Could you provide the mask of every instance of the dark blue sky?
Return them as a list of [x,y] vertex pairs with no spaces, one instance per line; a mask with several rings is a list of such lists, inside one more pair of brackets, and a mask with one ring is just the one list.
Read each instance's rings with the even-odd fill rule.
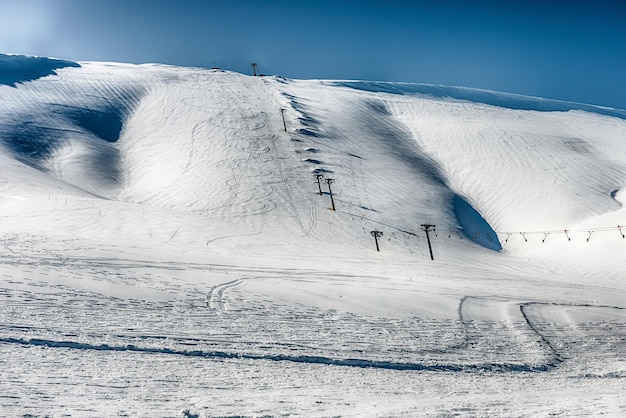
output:
[[258,62],[259,72],[297,78],[357,79],[416,82],[473,87],[602,105],[626,109],[626,0],[567,1],[503,0],[361,1],[197,0],[0,0],[0,52],[29,54],[77,60],[119,61],[136,63],[155,62],[179,65],[209,67],[216,66],[250,74],[250,62]]

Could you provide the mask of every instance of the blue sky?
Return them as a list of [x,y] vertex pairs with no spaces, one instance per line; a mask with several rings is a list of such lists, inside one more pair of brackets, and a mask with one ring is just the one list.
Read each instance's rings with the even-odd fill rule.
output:
[[294,78],[358,79],[428,83],[473,87],[602,105],[626,109],[626,0],[569,1],[505,0],[360,1],[346,0],[325,1],[235,0],[0,0],[0,52],[28,54],[78,60],[116,61],[137,63],[154,62],[188,66],[219,67],[250,74],[250,62],[258,63],[259,72]]

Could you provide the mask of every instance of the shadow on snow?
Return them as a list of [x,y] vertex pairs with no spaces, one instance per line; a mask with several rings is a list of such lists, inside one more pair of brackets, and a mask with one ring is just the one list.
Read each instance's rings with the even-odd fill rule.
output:
[[70,61],[54,59],[50,58],[0,54],[0,85],[5,85],[14,87],[18,84],[39,79],[51,75],[56,75],[55,69],[70,67],[80,67],[80,64]]
[[362,359],[338,359],[316,356],[300,356],[261,354],[231,353],[222,351],[180,350],[174,350],[167,348],[156,348],[138,347],[134,345],[118,346],[113,346],[105,344],[97,345],[67,341],[57,341],[38,339],[0,338],[0,342],[4,343],[53,348],[64,348],[82,350],[122,352],[135,352],[147,354],[161,354],[214,359],[260,360],[351,367],[406,371],[457,372],[548,372],[557,366],[551,363],[535,365],[506,363],[490,363],[461,365],[447,364],[430,364],[391,362]]

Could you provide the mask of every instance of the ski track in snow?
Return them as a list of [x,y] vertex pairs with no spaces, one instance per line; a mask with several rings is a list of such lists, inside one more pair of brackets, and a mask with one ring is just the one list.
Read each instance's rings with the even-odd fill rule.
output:
[[[439,380],[430,374],[441,373],[454,388],[449,396],[457,402],[466,402],[471,389],[459,384],[458,373],[469,374],[494,391],[504,380],[519,379],[544,388],[554,380],[576,391],[571,382],[603,382],[604,388],[621,387],[626,366],[622,348],[626,342],[626,325],[621,307],[507,299],[495,296],[459,297],[458,318],[446,320],[413,316],[398,318],[356,314],[346,311],[286,302],[243,285],[246,281],[290,281],[293,274],[325,286],[324,273],[312,277],[310,272],[265,270],[214,285],[207,293],[193,281],[173,280],[177,272],[195,269],[203,274],[228,273],[226,266],[172,264],[169,272],[161,265],[133,260],[58,258],[54,253],[33,258],[33,243],[20,240],[5,243],[3,259],[5,285],[0,294],[0,341],[3,366],[4,397],[0,398],[0,408],[9,411],[39,410],[37,396],[29,395],[28,408],[23,408],[29,382],[16,376],[15,367],[27,366],[49,376],[38,381],[51,382],[60,371],[81,375],[66,361],[87,361],[106,367],[114,381],[86,375],[79,391],[95,389],[105,397],[95,402],[112,405],[107,393],[120,390],[113,376],[123,372],[110,362],[152,364],[163,372],[169,363],[181,371],[207,367],[196,363],[201,360],[225,370],[235,370],[237,362],[252,370],[274,370],[270,364],[301,365],[300,378],[284,370],[280,374],[294,384],[307,375],[314,376],[321,372],[307,367],[354,368],[367,371],[418,373],[429,382]],[[155,301],[106,296],[98,292],[80,291],[74,285],[86,276],[107,286],[130,283],[175,296]],[[140,414],[146,412],[147,393],[125,408]],[[133,382],[156,389],[151,376],[137,370]],[[208,415],[237,411],[224,402],[207,408]],[[374,396],[383,396],[390,382],[385,377]],[[251,414],[261,411],[259,400],[244,409]],[[342,408],[332,402],[324,410],[311,407],[310,411],[335,411]],[[465,413],[477,413],[487,406],[475,403]],[[183,406],[196,405],[182,395],[176,402]],[[55,384],[38,388],[54,396]],[[72,410],[84,401],[65,399]],[[404,400],[404,408],[418,408],[417,404]],[[285,402],[302,407],[297,397]],[[135,384],[125,389],[143,393]],[[236,378],[229,383],[235,387],[243,383]],[[150,409],[162,404],[152,398]],[[379,379],[373,375],[352,381]],[[156,356],[174,357],[182,360],[166,360]],[[419,376],[401,378],[422,381]],[[199,381],[214,381],[206,376]],[[338,384],[330,380],[328,388]],[[68,350],[86,354],[70,354]]]
[[[117,267],[103,263],[99,266],[72,260],[48,266],[17,261],[13,264],[5,258],[5,266],[12,265],[15,272],[23,268],[23,277],[59,274],[100,277],[104,280],[128,284],[136,268],[144,272],[143,285],[161,284],[164,291],[186,297],[166,302],[155,302],[107,297],[93,292],[78,292],[71,287],[27,279],[6,284],[18,287],[28,285],[37,291],[3,289],[1,293],[0,344],[13,360],[5,371],[6,382],[16,382],[8,374],[21,360],[44,372],[52,365],[66,371],[67,350],[93,352],[98,363],[123,356],[169,356],[190,360],[184,368],[198,367],[197,360],[215,362],[232,361],[245,363],[248,368],[265,370],[268,362],[358,369],[420,373],[442,373],[450,379],[460,379],[449,374],[467,373],[489,385],[491,376],[513,374],[526,381],[559,380],[602,380],[610,387],[626,378],[622,348],[626,342],[626,324],[619,319],[624,309],[617,307],[506,300],[486,297],[465,297],[459,300],[459,319],[438,320],[419,317],[399,318],[355,315],[345,311],[325,310],[311,306],[287,305],[240,287],[247,280],[257,280],[263,277],[244,277],[215,285],[203,301],[201,291],[187,282],[173,287],[170,280],[158,280],[159,267],[133,262]],[[25,399],[5,385],[0,405],[4,410],[15,410]],[[578,320],[554,322],[561,310],[578,314]],[[45,350],[48,364],[40,363],[32,350]],[[228,405],[212,405],[211,413],[226,413]],[[593,311],[595,320],[587,321],[585,311]],[[141,362],[163,361],[146,359]],[[303,373],[318,373],[307,369]]]
[[[458,321],[428,321],[417,317],[401,321],[390,318],[369,318],[346,313],[284,306],[270,300],[246,300],[243,292],[234,290],[247,279],[241,278],[214,286],[206,296],[206,310],[197,292],[188,292],[193,299],[166,303],[149,303],[140,301],[107,299],[94,294],[67,293],[67,286],[53,286],[54,293],[33,294],[25,291],[3,291],[3,343],[27,345],[32,340],[32,345],[99,350],[128,351],[207,357],[227,356],[261,360],[275,360],[403,370],[456,371],[548,371],[565,361],[556,346],[563,341],[550,342],[551,337],[539,331],[547,327],[562,331],[566,325],[584,333],[587,324],[535,323],[525,311],[531,309],[566,307],[577,310],[601,310],[618,315],[624,310],[618,307],[530,302],[516,302],[482,298],[464,298],[460,301]],[[621,337],[600,351],[615,350],[623,344],[626,333],[625,324],[607,322],[597,324],[605,332]],[[147,340],[175,342],[198,347],[191,351],[181,350],[179,345],[160,347],[141,347],[141,343]],[[306,333],[307,347],[292,343],[301,328],[312,324],[318,324]],[[59,322],[61,318],[73,318],[72,329],[41,326]],[[211,354],[205,347],[234,349],[232,353]],[[128,335],[101,333],[108,328],[128,331]],[[97,319],[88,315],[92,306],[98,306],[101,314]],[[168,327],[187,322],[191,328],[184,331]],[[62,338],[82,336],[86,341],[66,341]],[[117,280],[126,281],[123,272],[117,271]],[[102,318],[113,322],[107,325],[98,325]],[[45,283],[38,282],[29,285],[46,288]],[[281,347],[289,347],[289,354],[280,352]],[[204,338],[197,337],[206,333],[209,328],[211,335]],[[39,274],[49,275],[50,266]],[[319,347],[310,346],[312,341],[318,341]],[[148,318],[159,310],[159,315],[153,319]],[[330,354],[340,354],[349,358],[334,357]],[[33,272],[26,265],[24,273]],[[14,324],[19,316],[22,325]],[[296,356],[293,351],[304,351]],[[429,361],[417,362],[426,357]],[[234,294],[227,298],[226,292]]]

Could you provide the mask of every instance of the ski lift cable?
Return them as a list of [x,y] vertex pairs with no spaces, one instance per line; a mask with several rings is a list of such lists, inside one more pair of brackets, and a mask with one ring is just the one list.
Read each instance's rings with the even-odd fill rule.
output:
[[[626,235],[623,230],[623,225],[609,226],[589,228],[554,230],[514,231],[488,231],[484,234],[489,240],[493,241],[492,232],[497,236],[507,236],[504,240],[506,243],[514,235],[521,235],[526,243],[529,235],[543,235],[542,243],[544,243],[549,235],[554,234],[564,233],[569,242],[571,239],[570,234],[584,233],[588,233],[587,242],[589,242],[591,235],[596,232],[605,232],[617,230],[622,237],[626,239]],[[458,236],[462,241],[463,237],[461,232],[464,228],[459,228],[451,229],[439,227],[435,229],[433,227],[434,236],[438,238],[438,232],[446,233],[449,239],[454,235]],[[388,224],[386,225],[408,236],[412,235],[416,236],[417,234],[404,228]],[[363,221],[367,218],[361,215],[348,213],[352,220],[356,217]],[[475,231],[473,235],[475,242],[482,233],[479,231]],[[375,221],[375,223],[384,223]]]

